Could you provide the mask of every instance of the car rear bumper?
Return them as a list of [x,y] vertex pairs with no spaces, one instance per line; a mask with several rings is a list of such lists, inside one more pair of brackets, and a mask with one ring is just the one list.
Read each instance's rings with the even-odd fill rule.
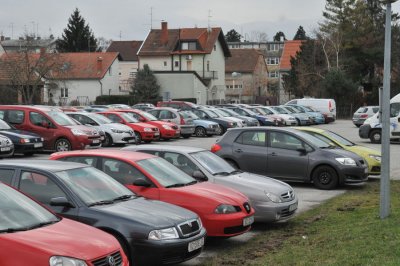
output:
[[353,118],[352,120],[354,125],[359,125],[357,126],[363,125],[363,124],[366,119],[362,119],[362,118],[355,119]]

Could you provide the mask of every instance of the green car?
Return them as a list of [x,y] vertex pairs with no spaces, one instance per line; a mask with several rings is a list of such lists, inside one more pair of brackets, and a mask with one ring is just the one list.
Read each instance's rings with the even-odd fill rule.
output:
[[317,128],[309,127],[296,127],[296,129],[306,132],[327,142],[335,145],[352,152],[362,157],[368,164],[368,175],[380,175],[381,163],[381,154],[379,151],[356,144],[335,133],[331,131]]

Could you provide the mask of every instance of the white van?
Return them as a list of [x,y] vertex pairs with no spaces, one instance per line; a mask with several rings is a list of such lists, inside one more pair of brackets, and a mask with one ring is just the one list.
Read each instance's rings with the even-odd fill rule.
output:
[[[372,143],[381,143],[381,128],[382,126],[379,120],[379,111],[375,115],[365,120],[364,124],[359,128],[359,134],[360,138],[370,139]],[[390,140],[400,140],[400,93],[393,97],[390,101]]]
[[332,122],[336,120],[336,104],[334,99],[309,98],[304,98],[300,99],[294,99],[286,103],[287,104],[285,105],[296,104],[304,106],[309,106],[315,109],[323,114],[325,118],[325,123],[327,123]]

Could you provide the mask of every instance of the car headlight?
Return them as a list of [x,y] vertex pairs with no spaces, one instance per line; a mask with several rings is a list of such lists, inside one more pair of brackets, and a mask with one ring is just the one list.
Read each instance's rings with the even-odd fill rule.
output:
[[215,213],[220,214],[224,214],[235,213],[239,211],[235,208],[235,206],[224,204],[219,205],[215,210]]
[[29,143],[30,141],[30,139],[26,138],[22,138],[21,140],[20,138],[20,143],[23,143],[21,144],[25,143]]
[[44,141],[44,138],[42,136],[41,141]]
[[163,128],[167,130],[172,130],[172,128],[168,125],[162,125]]
[[85,261],[73,258],[60,256],[52,256],[49,261],[49,265],[52,266],[87,266],[87,264],[85,262]]
[[381,157],[382,156],[378,155],[369,154],[369,157],[376,160],[376,161],[381,162]]
[[124,133],[124,131],[112,128],[111,127],[111,131],[114,133]]
[[233,122],[229,122],[228,124],[229,126],[233,126],[235,124]]
[[265,191],[265,193],[269,200],[276,203],[280,203],[282,202],[281,198],[277,195],[273,193]]
[[86,133],[80,130],[76,129],[71,129],[72,134],[76,136],[79,136],[86,135]]
[[175,239],[179,238],[179,236],[176,229],[173,227],[169,228],[156,230],[151,231],[148,236],[148,239],[151,240],[160,240],[171,239]]
[[150,128],[144,128],[144,131],[147,132],[151,132],[153,130]]
[[350,158],[335,158],[337,162],[338,161],[340,164],[345,165],[356,166],[356,164],[355,160],[354,160]]

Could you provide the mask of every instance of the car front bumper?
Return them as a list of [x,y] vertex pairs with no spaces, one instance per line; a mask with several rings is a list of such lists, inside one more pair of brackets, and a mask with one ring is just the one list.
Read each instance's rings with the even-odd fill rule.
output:
[[127,132],[123,133],[110,133],[111,136],[113,140],[113,143],[120,144],[135,143],[135,136],[129,133],[125,133]]
[[362,183],[368,180],[368,166],[366,165],[364,166],[342,166],[341,168],[340,175],[340,179],[343,184],[349,184]]
[[298,205],[298,199],[296,198],[288,202],[276,203],[269,201],[251,201],[252,205],[255,210],[255,222],[271,222],[284,221],[289,219],[293,217],[297,211]]
[[203,225],[207,230],[207,236],[225,237],[229,237],[239,235],[246,232],[250,230],[251,225],[243,226],[244,219],[251,216],[254,216],[254,210],[252,213],[248,214],[241,212],[229,214],[218,214],[212,213],[214,214],[204,215],[202,218]]
[[184,126],[186,125],[182,125],[180,126],[181,130],[181,135],[190,135],[194,134],[195,128],[195,126],[193,125]]

